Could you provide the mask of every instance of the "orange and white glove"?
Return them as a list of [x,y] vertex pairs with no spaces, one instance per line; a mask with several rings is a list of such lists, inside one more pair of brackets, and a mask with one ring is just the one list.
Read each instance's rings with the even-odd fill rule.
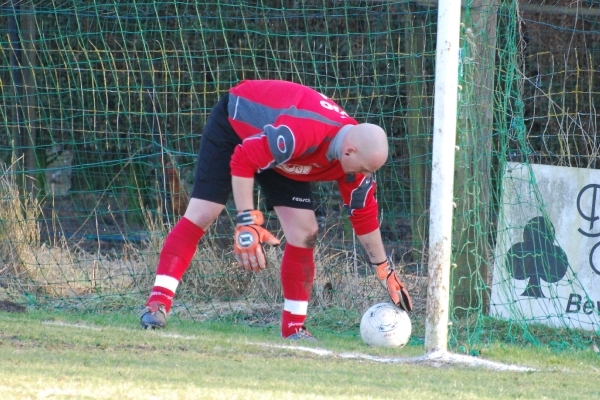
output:
[[386,288],[393,303],[398,307],[408,312],[412,310],[412,301],[405,286],[402,282],[397,272],[388,260],[377,264],[373,264],[376,270],[377,277],[384,288]]
[[239,266],[244,268],[248,271],[252,271],[257,272],[267,267],[267,263],[263,247],[265,243],[273,246],[277,246],[281,243],[277,238],[261,226],[264,222],[263,214],[257,210],[249,210],[238,213],[237,218],[237,224],[234,237],[234,252]]

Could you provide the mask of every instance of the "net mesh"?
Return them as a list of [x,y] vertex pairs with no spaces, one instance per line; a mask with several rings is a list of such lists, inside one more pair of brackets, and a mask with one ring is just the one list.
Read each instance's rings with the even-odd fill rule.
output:
[[[209,1],[154,1],[104,2],[88,0],[12,1],[0,3],[0,191],[0,300],[46,309],[129,312],[133,318],[148,296],[164,237],[184,212],[193,180],[194,160],[205,119],[221,95],[242,79],[285,79],[308,85],[332,98],[357,120],[382,125],[390,137],[390,159],[377,174],[381,226],[385,244],[414,299],[412,344],[423,340],[426,299],[433,104],[437,3],[432,1]],[[472,353],[494,341],[562,347],[587,346],[597,330],[598,304],[593,287],[594,275],[594,236],[586,236],[583,262],[570,253],[568,223],[554,217],[562,211],[553,182],[558,173],[541,167],[571,168],[593,174],[598,156],[595,101],[600,91],[597,69],[600,47],[598,2],[487,2],[468,0],[462,10],[452,267],[450,349]],[[171,318],[223,319],[252,324],[277,325],[282,304],[279,276],[280,249],[268,249],[271,268],[261,274],[249,275],[236,268],[231,248],[233,206],[229,204],[201,244],[180,285]],[[362,311],[388,297],[376,280],[344,214],[337,188],[329,182],[315,185],[320,234],[316,250],[317,272],[307,323],[343,334],[356,334]],[[268,228],[282,236],[276,217],[267,212]],[[580,211],[592,235],[595,214]],[[593,209],[595,200],[583,194],[578,198]],[[584,185],[574,186],[575,198]],[[263,204],[259,190],[256,203]]]

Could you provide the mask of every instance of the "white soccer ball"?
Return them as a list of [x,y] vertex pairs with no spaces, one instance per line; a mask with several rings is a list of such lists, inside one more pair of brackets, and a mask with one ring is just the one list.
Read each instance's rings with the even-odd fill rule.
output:
[[403,310],[390,303],[380,303],[371,307],[363,314],[360,325],[360,332],[363,340],[368,346],[387,347],[402,347],[407,343],[411,335],[412,327],[411,321],[409,315]]

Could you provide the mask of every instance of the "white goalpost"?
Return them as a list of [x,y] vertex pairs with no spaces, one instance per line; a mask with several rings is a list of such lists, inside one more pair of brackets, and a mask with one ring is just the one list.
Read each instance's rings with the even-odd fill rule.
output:
[[428,277],[426,318],[425,325],[425,354],[447,353],[449,311],[451,238],[452,232],[454,168],[456,145],[457,95],[458,84],[459,39],[461,16],[461,0],[439,0],[438,7],[434,105],[433,138],[432,171],[432,180],[430,208]]

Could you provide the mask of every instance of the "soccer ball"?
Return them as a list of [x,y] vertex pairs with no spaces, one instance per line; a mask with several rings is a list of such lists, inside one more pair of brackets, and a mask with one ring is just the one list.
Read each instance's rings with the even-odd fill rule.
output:
[[410,337],[412,329],[411,320],[407,313],[403,310],[390,303],[380,303],[371,307],[363,314],[360,325],[360,332],[363,340],[368,346],[387,347],[402,347],[407,343]]

